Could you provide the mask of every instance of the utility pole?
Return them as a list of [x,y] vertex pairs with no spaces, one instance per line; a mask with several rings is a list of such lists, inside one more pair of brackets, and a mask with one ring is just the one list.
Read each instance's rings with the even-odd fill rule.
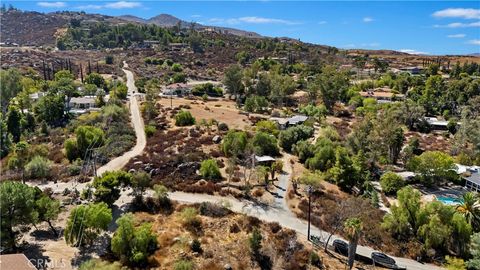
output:
[[308,221],[307,238],[309,242],[310,240],[310,235],[311,211],[311,195],[313,191],[312,185],[311,187],[310,184],[307,188],[308,200]]

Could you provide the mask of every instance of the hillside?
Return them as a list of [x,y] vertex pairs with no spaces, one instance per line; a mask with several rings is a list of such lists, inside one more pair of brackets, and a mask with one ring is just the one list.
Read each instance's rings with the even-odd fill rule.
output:
[[198,30],[211,29],[218,32],[222,33],[226,33],[238,36],[257,38],[262,37],[257,33],[233,28],[213,26],[207,26],[196,23],[184,21],[174,16],[167,14],[160,14],[149,19],[145,19],[130,15],[126,15],[118,16],[118,18],[128,21],[140,23],[153,24],[164,27],[172,27],[176,26],[180,23],[181,28],[188,28],[193,27]]
[[56,37],[59,34],[71,23],[90,22],[88,23],[103,22],[111,24],[116,24],[125,23],[124,20],[114,17],[97,14],[89,14],[82,12],[64,12],[44,13],[16,10],[10,10],[0,14],[1,26],[1,41],[7,43],[16,43],[25,46],[32,46],[55,45]]

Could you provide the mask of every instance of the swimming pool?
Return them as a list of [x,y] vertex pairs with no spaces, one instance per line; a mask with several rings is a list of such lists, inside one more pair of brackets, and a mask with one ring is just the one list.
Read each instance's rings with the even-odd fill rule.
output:
[[440,197],[436,197],[437,200],[445,204],[446,205],[455,205],[459,203],[457,198],[447,197],[442,197],[438,196]]

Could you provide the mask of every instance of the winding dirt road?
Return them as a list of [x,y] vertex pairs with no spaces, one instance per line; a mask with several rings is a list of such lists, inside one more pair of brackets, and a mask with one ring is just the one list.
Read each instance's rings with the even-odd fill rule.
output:
[[139,104],[137,97],[133,94],[138,93],[135,83],[133,73],[128,69],[128,64],[124,62],[124,66],[123,70],[126,75],[127,79],[127,84],[129,95],[130,95],[129,104],[131,115],[131,121],[133,125],[135,131],[136,137],[136,145],[131,150],[116,158],[101,167],[96,171],[98,176],[107,171],[119,170],[125,166],[131,158],[141,154],[146,145],[146,138],[144,130],[144,123],[140,113]]

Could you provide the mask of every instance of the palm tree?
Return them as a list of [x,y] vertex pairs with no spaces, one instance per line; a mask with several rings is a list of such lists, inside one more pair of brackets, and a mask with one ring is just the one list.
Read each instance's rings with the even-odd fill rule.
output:
[[345,221],[344,226],[344,230],[346,234],[347,239],[349,240],[348,253],[348,265],[349,269],[352,269],[354,263],[356,251],[359,239],[361,235],[363,229],[363,225],[361,220],[358,218],[350,218]]
[[480,222],[480,202],[479,198],[477,198],[473,192],[468,192],[464,194],[463,194],[461,198],[458,199],[458,203],[459,203],[456,207],[456,211],[462,214],[470,225],[474,228],[475,228],[474,224],[479,224]]

